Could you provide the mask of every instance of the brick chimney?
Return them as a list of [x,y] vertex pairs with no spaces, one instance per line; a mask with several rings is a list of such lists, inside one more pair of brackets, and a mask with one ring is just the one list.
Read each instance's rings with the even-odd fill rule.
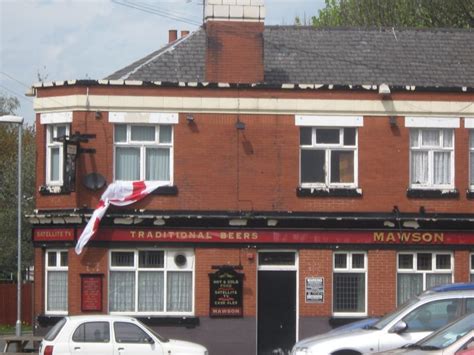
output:
[[207,37],[206,60],[206,81],[213,82],[240,83],[256,83],[264,81],[264,65],[263,38],[265,11],[264,0],[205,0],[205,26]]

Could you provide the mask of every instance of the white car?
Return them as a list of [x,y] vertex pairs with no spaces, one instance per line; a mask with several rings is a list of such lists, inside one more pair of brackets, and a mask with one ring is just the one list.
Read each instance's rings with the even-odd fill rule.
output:
[[168,339],[158,334],[137,320],[132,317],[104,315],[93,315],[89,316],[71,316],[61,319],[45,336],[41,344],[39,355],[70,355],[74,354],[81,355],[148,355],[208,355],[207,349],[199,344],[178,340]]
[[470,284],[464,288],[454,287],[421,294],[405,304],[394,312],[387,315],[374,324],[361,329],[330,332],[301,340],[294,345],[291,355],[349,355],[368,354],[378,352],[382,352],[414,343],[420,340],[463,314],[474,312],[474,289],[470,289],[474,284]]

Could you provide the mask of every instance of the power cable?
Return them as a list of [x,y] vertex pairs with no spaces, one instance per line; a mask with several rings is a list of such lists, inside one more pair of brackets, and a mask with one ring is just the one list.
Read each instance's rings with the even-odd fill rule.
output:
[[0,84],[0,87],[14,95],[19,99],[23,100],[28,101],[31,103],[33,103],[33,100],[30,99],[25,97],[24,94],[19,94],[18,92],[14,92],[16,91],[10,89],[5,86]]
[[123,6],[142,11],[151,14],[157,15],[166,18],[185,23],[192,25],[200,26],[201,23],[193,20],[186,17],[181,16],[175,13],[170,12],[163,10],[158,9],[154,7],[147,5],[143,5],[135,3],[131,3],[125,0],[112,0],[113,3]]

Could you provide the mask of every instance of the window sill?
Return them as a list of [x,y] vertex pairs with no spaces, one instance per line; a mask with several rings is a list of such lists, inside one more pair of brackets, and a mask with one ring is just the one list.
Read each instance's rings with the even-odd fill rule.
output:
[[63,185],[41,185],[39,189],[39,193],[42,195],[63,195],[70,194],[71,191],[66,190]]
[[362,190],[359,188],[309,188],[297,187],[296,193],[298,197],[362,197]]
[[438,199],[455,199],[459,198],[459,191],[456,189],[417,189],[409,188],[407,191],[407,198],[417,198]]
[[468,190],[466,194],[467,199],[472,200],[474,200],[474,190]]
[[172,186],[163,186],[159,187],[153,191],[152,190],[151,195],[163,195],[174,196],[178,195],[178,187],[174,185]]

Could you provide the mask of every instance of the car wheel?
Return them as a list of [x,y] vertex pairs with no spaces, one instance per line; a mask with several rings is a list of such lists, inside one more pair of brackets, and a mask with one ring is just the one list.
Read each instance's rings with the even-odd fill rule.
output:
[[361,355],[361,353],[353,350],[341,350],[336,352],[335,352],[330,355]]

